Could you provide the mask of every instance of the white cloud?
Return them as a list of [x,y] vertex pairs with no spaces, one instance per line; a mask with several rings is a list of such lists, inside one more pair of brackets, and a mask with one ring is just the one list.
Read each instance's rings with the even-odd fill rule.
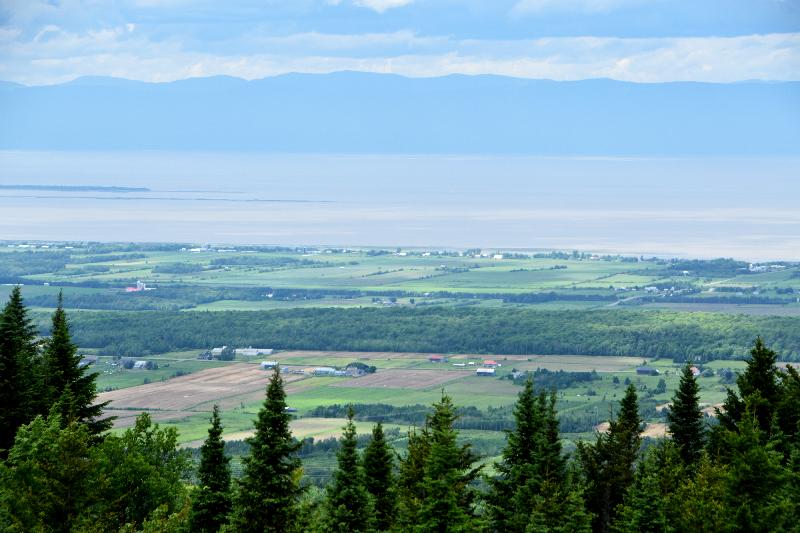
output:
[[42,26],[34,36],[25,37],[12,30],[0,28],[0,44],[3,60],[0,64],[0,79],[30,84],[54,83],[85,75],[106,75],[146,81],[168,81],[194,76],[227,75],[251,79],[291,72],[321,73],[347,70],[392,73],[415,77],[424,77],[454,74],[493,74],[519,77],[570,80],[600,77],[639,82],[695,81],[732,82],[751,79],[800,80],[800,33],[792,33],[727,37],[655,38],[565,37],[524,40],[461,40],[445,37],[425,37],[410,31],[356,34],[300,33],[282,36],[271,35],[265,30],[253,31],[221,41],[212,49],[190,50],[177,36],[151,40],[146,32],[127,24],[95,30],[69,32],[55,26]]
[[379,13],[382,13],[388,10],[412,4],[415,0],[353,0],[353,4],[361,7],[365,7],[373,10]]
[[622,8],[644,3],[644,0],[520,0],[512,7],[512,12],[518,14],[536,14],[552,12],[589,13],[596,13],[613,11]]

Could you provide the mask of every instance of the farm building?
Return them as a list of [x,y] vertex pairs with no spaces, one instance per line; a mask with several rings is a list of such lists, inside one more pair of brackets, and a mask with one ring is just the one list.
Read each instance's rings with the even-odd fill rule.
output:
[[350,377],[360,377],[366,374],[366,372],[361,368],[349,366],[345,370],[345,374]]
[[218,358],[222,355],[223,349],[224,351],[227,347],[228,346],[224,346],[217,348],[213,348],[211,349],[211,353],[212,357]]
[[332,376],[336,375],[336,369],[332,367],[317,367],[312,370],[312,374],[316,376]]
[[269,370],[273,369],[278,365],[278,361],[262,361],[260,364],[261,369],[264,370]]
[[486,368],[494,368],[500,366],[496,361],[492,360],[484,360],[483,363],[483,367]]
[[249,347],[247,348],[243,348],[235,349],[235,355],[239,356],[248,357],[262,355],[272,355],[274,349],[256,348]]
[[445,363],[447,362],[447,358],[441,355],[431,355],[428,359],[429,362],[438,363]]
[[477,368],[476,371],[476,375],[479,376],[494,376],[495,374],[495,368]]
[[645,375],[654,376],[659,375],[659,373],[658,369],[651,367],[641,366],[643,367],[637,367],[635,372],[639,375]]
[[693,376],[696,377],[700,375],[701,373],[700,369],[695,366],[692,366],[690,369],[692,373]]
[[148,367],[148,361],[144,360],[138,360],[134,362],[133,368],[136,369],[147,369]]

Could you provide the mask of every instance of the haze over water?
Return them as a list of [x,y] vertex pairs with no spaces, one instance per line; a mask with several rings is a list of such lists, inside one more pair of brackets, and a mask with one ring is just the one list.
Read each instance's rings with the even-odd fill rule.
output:
[[73,240],[361,246],[510,249],[556,249],[704,257],[733,257],[752,260],[800,260],[800,158],[582,158],[477,156],[277,155],[242,153],[146,153],[0,152],[0,185],[49,185],[147,187],[150,192],[116,192],[0,190],[0,240]]

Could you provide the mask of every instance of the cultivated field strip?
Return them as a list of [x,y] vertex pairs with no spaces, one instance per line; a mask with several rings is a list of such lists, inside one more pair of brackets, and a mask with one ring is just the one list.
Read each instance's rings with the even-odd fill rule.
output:
[[[224,367],[212,368],[188,375],[171,379],[167,381],[137,386],[99,394],[98,401],[110,401],[111,409],[134,409],[180,411],[190,410],[199,405],[228,397],[259,392],[263,394],[270,373],[260,369],[259,365],[247,364],[232,364]],[[294,381],[304,376],[286,376],[286,382]]]

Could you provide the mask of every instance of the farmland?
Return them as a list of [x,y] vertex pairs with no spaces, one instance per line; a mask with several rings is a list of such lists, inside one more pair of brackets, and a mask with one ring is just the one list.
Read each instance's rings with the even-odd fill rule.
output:
[[[725,387],[758,333],[789,360],[800,358],[800,265],[792,263],[753,265],[732,260],[690,261],[529,250],[464,250],[299,248],[233,248],[173,244],[8,243],[0,252],[0,298],[6,298],[13,284],[23,284],[23,295],[42,334],[47,334],[49,315],[61,291],[81,353],[94,356],[100,401],[109,402],[108,414],[116,417],[115,432],[131,426],[139,413],[148,412],[156,422],[178,427],[181,445],[193,448],[205,437],[211,406],[220,405],[227,440],[239,441],[251,435],[269,374],[257,364],[266,357],[238,356],[231,361],[197,359],[202,352],[221,345],[275,347],[272,358],[294,373],[284,373],[288,403],[296,414],[291,427],[296,437],[320,440],[337,436],[343,423],[342,405],[357,404],[358,433],[368,433],[374,420],[383,420],[396,449],[403,450],[405,429],[418,424],[429,406],[446,391],[463,410],[460,432],[486,459],[498,455],[520,386],[513,373],[567,372],[558,379],[591,372],[588,381],[572,380],[558,387],[557,406],[568,451],[577,439],[591,439],[615,407],[628,381],[638,386],[648,437],[664,433],[665,407],[678,384],[677,370],[690,358],[701,368],[701,399],[708,413],[725,398]],[[342,368],[353,362],[375,367],[377,372],[356,378],[312,376],[308,369],[319,366]],[[304,457],[309,477],[324,481],[334,462],[329,452]],[[500,363],[495,376],[479,377],[474,372],[487,357]],[[661,370],[658,376],[636,375],[635,368],[644,362]],[[148,370],[124,367],[134,359],[151,362]],[[430,354],[444,355],[447,362],[430,362]]]
[[[260,311],[296,307],[358,307],[446,305],[525,306],[555,309],[688,305],[686,310],[800,316],[800,265],[789,263],[754,265],[734,260],[684,261],[653,258],[523,250],[459,250],[241,247],[236,249],[187,245],[126,245],[74,243],[8,243],[0,249],[0,282],[25,284],[28,301],[33,307],[52,308],[58,290],[63,290],[75,309],[100,310]],[[125,287],[135,287],[137,281],[144,282],[144,290],[125,292]],[[0,287],[0,298],[7,296],[8,287]]]

